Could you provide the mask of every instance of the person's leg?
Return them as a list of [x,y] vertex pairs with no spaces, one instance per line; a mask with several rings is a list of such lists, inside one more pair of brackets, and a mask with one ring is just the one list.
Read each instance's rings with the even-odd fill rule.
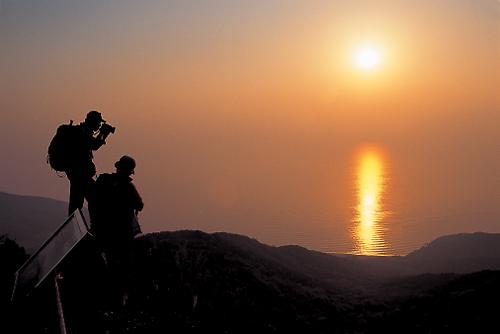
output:
[[[87,204],[91,202],[94,198],[95,186],[95,181],[93,177],[91,176],[87,176],[84,180],[84,187],[83,192],[84,196],[87,201]],[[83,202],[82,200],[82,206],[79,208],[83,207]]]
[[122,237],[115,238],[115,240],[109,242],[108,245],[106,255],[109,260],[109,276],[113,284],[113,299],[117,306],[126,306],[128,301],[129,291],[131,280],[132,270],[131,259],[132,253],[131,242]]
[[70,191],[68,211],[68,216],[72,214],[76,209],[81,209],[83,206],[85,194],[85,187],[86,189],[85,181],[82,176],[68,170],[66,173],[70,182]]
[[92,177],[81,173],[77,173],[70,171],[66,172],[66,173],[70,182],[70,191],[68,211],[68,216],[72,213],[77,209],[83,209],[84,199],[88,202],[92,200],[93,196],[95,181]]
[[124,242],[124,246],[122,250],[123,256],[122,271],[123,279],[122,298],[122,302],[123,306],[127,306],[132,286],[132,282],[134,277],[134,271],[133,273],[134,265],[134,238],[127,238]]
[[108,290],[110,305],[114,308],[120,308],[123,304],[124,279],[123,256],[122,247],[118,243],[108,240],[105,253],[107,265],[108,275],[108,279],[111,284]]

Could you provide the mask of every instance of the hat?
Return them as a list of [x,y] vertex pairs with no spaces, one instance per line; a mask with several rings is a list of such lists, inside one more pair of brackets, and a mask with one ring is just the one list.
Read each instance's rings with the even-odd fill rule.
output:
[[89,112],[86,117],[86,120],[92,121],[96,121],[101,122],[103,121],[103,119],[100,112],[93,110]]
[[124,155],[126,156],[122,156],[114,165],[117,169],[132,171],[135,169],[136,165],[135,161],[132,157],[128,156]]

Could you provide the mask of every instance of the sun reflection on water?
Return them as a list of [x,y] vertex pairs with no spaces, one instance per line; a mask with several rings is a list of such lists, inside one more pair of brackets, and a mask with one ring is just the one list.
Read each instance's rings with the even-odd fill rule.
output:
[[387,244],[384,238],[384,232],[382,222],[384,216],[384,212],[382,206],[382,197],[384,190],[384,168],[381,154],[374,149],[366,149],[361,152],[357,173],[356,191],[357,197],[357,204],[355,208],[355,214],[354,221],[355,227],[352,232],[355,243],[354,253],[365,255],[387,255]]

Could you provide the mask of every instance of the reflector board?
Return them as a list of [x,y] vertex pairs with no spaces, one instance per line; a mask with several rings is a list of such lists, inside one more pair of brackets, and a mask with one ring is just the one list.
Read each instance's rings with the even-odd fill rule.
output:
[[75,210],[67,219],[42,245],[21,267],[16,273],[15,281],[12,299],[28,296],[33,290],[41,284],[44,280],[71,251],[89,232],[85,219],[80,210]]

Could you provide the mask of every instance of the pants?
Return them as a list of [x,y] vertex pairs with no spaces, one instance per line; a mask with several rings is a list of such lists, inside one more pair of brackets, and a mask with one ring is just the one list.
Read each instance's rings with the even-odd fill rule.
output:
[[66,174],[70,182],[70,191],[68,211],[68,215],[72,214],[75,210],[83,208],[84,200],[85,198],[88,202],[91,200],[95,182],[92,175],[88,173],[77,171],[71,170],[67,170]]
[[123,306],[126,301],[124,298],[128,298],[128,294],[132,284],[134,256],[134,240],[131,238],[115,237],[98,238],[100,244],[106,258],[108,273],[108,291],[111,304],[117,306]]

